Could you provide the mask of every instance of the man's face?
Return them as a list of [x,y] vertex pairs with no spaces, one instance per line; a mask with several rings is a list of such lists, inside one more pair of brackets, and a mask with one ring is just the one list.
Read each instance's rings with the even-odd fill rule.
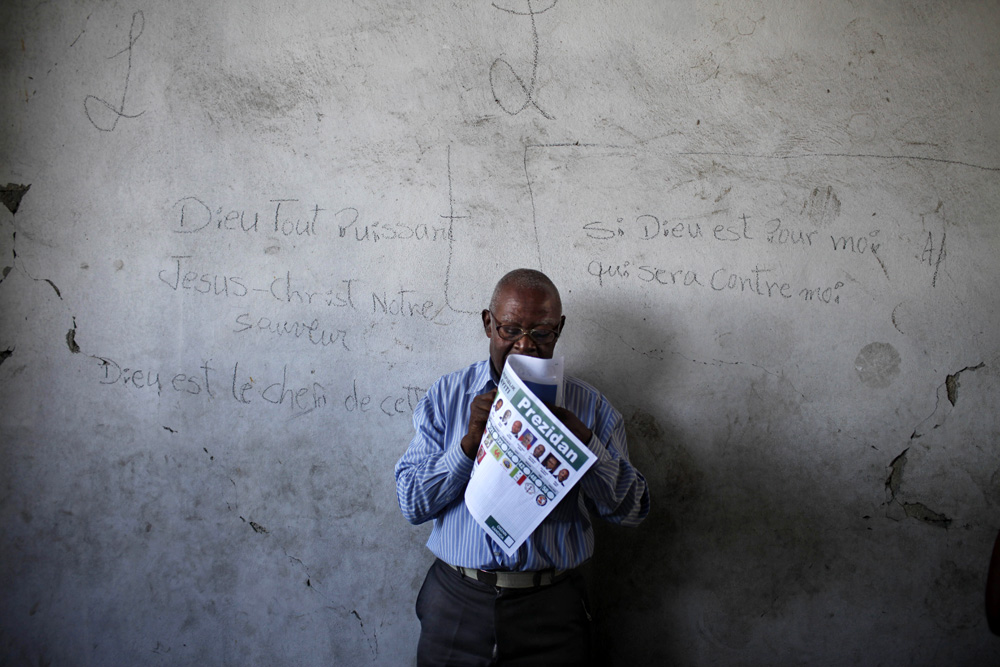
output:
[[561,314],[561,305],[557,296],[548,290],[532,289],[520,289],[509,287],[502,291],[491,316],[490,310],[484,310],[482,315],[485,332],[490,341],[489,347],[491,362],[498,373],[502,373],[507,356],[512,353],[549,359],[553,356],[556,340],[543,345],[538,344],[527,333],[515,341],[505,340],[499,336],[495,326],[512,325],[526,330],[537,329],[549,329],[560,333],[565,319]]

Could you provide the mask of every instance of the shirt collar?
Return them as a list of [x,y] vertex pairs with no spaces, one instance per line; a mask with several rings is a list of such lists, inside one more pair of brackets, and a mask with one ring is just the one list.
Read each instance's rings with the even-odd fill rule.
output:
[[478,363],[468,389],[467,393],[471,395],[478,395],[497,386],[497,379],[492,377],[492,373],[490,360],[487,359]]

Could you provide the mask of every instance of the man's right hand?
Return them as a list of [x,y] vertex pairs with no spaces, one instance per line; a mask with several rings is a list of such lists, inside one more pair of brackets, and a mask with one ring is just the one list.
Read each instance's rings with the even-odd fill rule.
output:
[[486,427],[490,411],[498,390],[494,389],[474,397],[470,405],[470,414],[467,433],[462,439],[461,446],[464,452],[470,459],[474,458]]

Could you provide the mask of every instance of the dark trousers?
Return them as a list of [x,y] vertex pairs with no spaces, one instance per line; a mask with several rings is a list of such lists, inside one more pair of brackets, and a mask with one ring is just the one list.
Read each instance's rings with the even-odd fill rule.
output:
[[430,569],[417,598],[416,611],[421,624],[417,663],[420,667],[497,665],[527,667],[533,665],[549,667],[559,665],[588,665],[591,654],[591,640],[589,606],[582,576],[573,571],[552,585],[525,589],[498,588],[467,577],[437,559]]

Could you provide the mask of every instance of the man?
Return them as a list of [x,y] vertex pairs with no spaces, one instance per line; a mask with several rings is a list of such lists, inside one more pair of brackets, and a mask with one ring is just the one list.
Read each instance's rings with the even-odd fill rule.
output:
[[583,582],[576,568],[593,555],[592,512],[618,525],[638,525],[650,510],[647,483],[629,461],[621,414],[592,386],[569,376],[565,377],[564,407],[551,407],[556,417],[596,454],[596,462],[514,555],[509,558],[472,517],[464,505],[464,492],[496,393],[496,385],[509,353],[550,359],[565,323],[558,289],[542,272],[520,268],[505,275],[497,284],[488,308],[482,311],[482,323],[489,342],[489,358],[443,377],[433,384],[414,412],[416,434],[395,469],[399,506],[410,523],[434,522],[427,546],[437,556],[417,597],[416,610],[421,623],[417,665],[580,665],[588,662],[590,622]]

